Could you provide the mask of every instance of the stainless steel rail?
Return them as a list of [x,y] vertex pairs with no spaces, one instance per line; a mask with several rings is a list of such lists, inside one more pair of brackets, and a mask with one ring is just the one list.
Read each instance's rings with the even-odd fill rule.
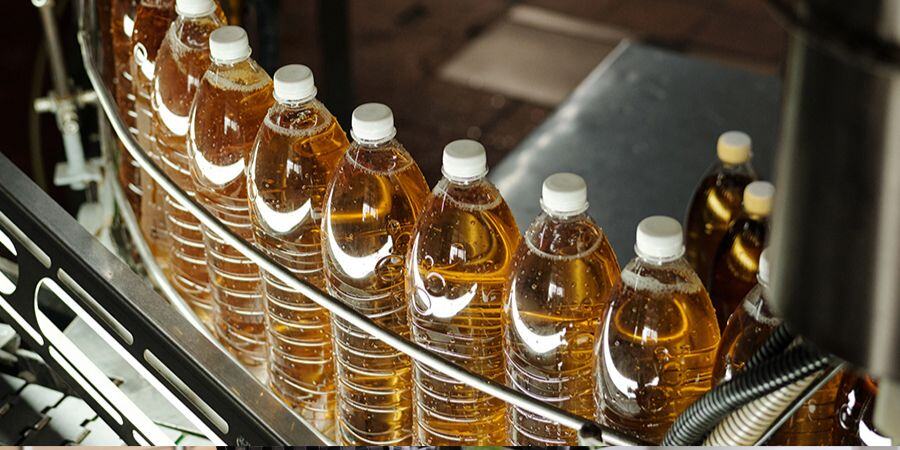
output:
[[206,227],[264,270],[334,314],[409,356],[416,361],[448,375],[471,387],[542,416],[562,425],[579,431],[581,436],[610,445],[635,445],[641,442],[589,420],[535,399],[501,384],[482,377],[444,359],[439,355],[388,330],[383,329],[365,316],[325,293],[297,278],[245,240],[233,233],[206,210],[192,199],[156,166],[135,140],[118,114],[116,103],[104,82],[96,62],[94,47],[94,31],[86,26],[85,16],[95,9],[95,0],[81,0],[78,38],[84,65],[91,83],[97,94],[99,104],[106,114],[115,133],[141,168],[155,180],[158,185],[190,212]]

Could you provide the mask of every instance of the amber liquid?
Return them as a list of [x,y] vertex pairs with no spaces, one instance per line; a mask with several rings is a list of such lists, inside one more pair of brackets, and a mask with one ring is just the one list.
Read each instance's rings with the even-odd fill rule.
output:
[[[132,37],[134,63],[132,69],[135,117],[135,125],[137,129],[137,141],[155,163],[161,167],[162,163],[160,153],[157,149],[153,131],[153,114],[151,100],[155,67],[158,51],[170,25],[176,17],[173,0],[142,0],[137,7],[134,30]],[[140,174],[142,196],[140,224],[145,238],[157,260],[164,268],[168,266],[169,243],[165,225],[164,207],[165,193],[143,170]]]
[[[321,289],[325,289],[322,267],[320,235],[320,218],[326,189],[336,166],[349,143],[337,121],[320,102],[314,100],[298,105],[277,104],[268,112],[254,145],[249,171],[249,203],[256,242],[267,254],[298,277]],[[266,303],[269,354],[267,362],[270,383],[274,391],[322,432],[334,439],[336,395],[331,326],[329,312],[273,276],[263,272],[263,287]]]
[[[195,194],[188,163],[187,134],[190,122],[190,108],[202,77],[210,64],[208,43],[209,35],[217,28],[224,25],[224,19],[221,14],[194,18],[179,18],[174,22],[161,46],[157,57],[155,77],[151,93],[154,133],[157,151],[161,159],[163,169],[170,178],[192,198]],[[170,239],[170,266],[169,277],[173,286],[188,303],[203,322],[211,327],[211,304],[206,254],[199,221],[171,197],[165,194],[163,206],[166,229]]]
[[[132,83],[132,49],[131,38],[133,32],[137,0],[113,0],[111,11],[111,32],[113,44],[113,55],[115,71],[114,83],[115,87],[115,97],[120,116],[131,132],[136,136],[136,130],[134,122],[134,97]],[[141,192],[140,177],[140,168],[121,143],[118,143],[119,163],[119,181],[136,216],[140,217]]]
[[[426,202],[426,207],[417,223],[408,265],[406,288],[410,301],[410,317],[413,340],[471,371],[502,384],[505,380],[502,346],[502,305],[507,295],[505,284],[519,240],[519,231],[511,212],[495,187],[483,179],[464,184],[451,182],[445,178],[440,181]],[[483,393],[423,364],[414,363],[417,443],[421,445],[492,445],[507,443],[505,402]]]
[[[407,296],[404,287],[405,262],[415,223],[429,190],[424,178],[412,158],[400,144],[393,140],[376,146],[351,145],[340,163],[330,184],[323,212],[322,235],[323,266],[329,293],[386,328],[406,338],[410,337]],[[343,320],[333,316],[333,337],[338,389],[338,442],[343,445],[410,445],[412,438],[412,393],[411,362],[407,356]]]
[[738,307],[746,295],[756,284],[760,254],[764,248],[767,234],[768,220],[763,217],[749,217],[743,214],[733,224],[723,238],[715,257],[712,277],[710,281],[710,294],[720,328],[724,328],[730,316]]
[[[764,298],[766,288],[759,284],[752,289],[729,319],[725,328],[716,361],[714,377],[717,383],[728,380],[745,369],[746,365],[780,323],[780,319],[772,316]],[[831,445],[835,444],[834,425],[837,408],[836,404],[838,387],[842,381],[839,374],[821,388],[796,411],[765,444],[770,445]]]
[[864,374],[845,373],[838,390],[838,397],[837,411],[834,429],[835,439],[832,445],[873,446],[888,446],[893,445],[891,439],[882,435],[875,427],[873,418],[878,389],[877,383],[871,378]]
[[596,396],[599,420],[608,426],[648,442],[659,444],[677,416],[712,387],[712,372],[719,340],[719,331],[711,303],[699,279],[684,259],[657,264],[637,258],[625,267],[604,318],[599,347]]
[[838,409],[838,390],[843,374],[839,373],[803,403],[800,407],[765,444],[768,445],[809,446],[822,446],[835,445],[834,424]]
[[726,166],[719,163],[712,168],[699,184],[690,203],[685,222],[685,258],[695,270],[705,287],[709,285],[715,255],[721,241],[735,217],[742,211],[742,202],[744,187],[757,178],[748,164],[740,166]]
[[[505,355],[508,384],[512,388],[577,415],[594,419],[596,412],[594,397],[596,355],[594,351],[601,319],[621,274],[617,259],[603,231],[585,214],[564,218],[541,214],[529,228],[517,251],[510,279],[509,296],[504,308]],[[508,412],[509,435],[512,446],[555,446],[578,445],[577,432],[526,409],[510,405]]]
[[724,327],[713,376],[717,382],[729,380],[745,369],[746,364],[765,342],[781,321],[771,314],[763,297],[763,288],[760,284],[755,286],[731,316]]
[[[235,233],[252,243],[253,237],[247,195],[245,168],[258,130],[272,102],[272,81],[262,68],[249,59],[229,65],[212,64],[203,77],[190,113],[189,139],[190,170],[198,201]],[[258,267],[212,231],[202,226],[214,303],[213,314],[214,330],[221,342],[247,365],[261,365],[266,359],[264,304],[260,291],[260,277]]]

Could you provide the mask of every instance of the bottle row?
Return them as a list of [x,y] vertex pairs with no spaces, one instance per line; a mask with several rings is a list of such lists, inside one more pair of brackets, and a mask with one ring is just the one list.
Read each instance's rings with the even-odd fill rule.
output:
[[[300,278],[324,290],[379,324],[474,372],[559,407],[651,442],[658,442],[677,415],[712,386],[741,369],[742,360],[777,321],[765,308],[765,257],[759,262],[774,189],[769,183],[753,182],[748,136],[729,132],[719,140],[720,163],[702,184],[687,218],[687,260],[681,225],[674,219],[654,215],[637,225],[636,257],[622,269],[601,228],[589,216],[585,181],[575,174],[557,174],[545,179],[540,201],[543,211],[522,235],[499,191],[488,181],[485,148],[473,140],[454,141],[443,148],[443,178],[430,190],[412,157],[397,139],[392,112],[385,104],[367,103],[353,111],[349,140],[330,111],[318,100],[312,72],[303,65],[284,66],[271,77],[254,62],[245,30],[227,25],[219,7],[213,0],[114,0],[112,30],[117,72],[115,83],[119,107],[142,146],[174,182],[228,226]],[[123,153],[119,171],[148,243],[173,285],[229,351],[247,366],[265,367],[271,388],[312,425],[344,445],[575,445],[576,432],[477,391],[409,358],[329,312],[259,268],[172,200]],[[817,427],[834,416],[836,393],[828,408],[812,402]],[[807,420],[782,430],[802,429]],[[823,433],[802,431],[821,440]],[[834,440],[830,421],[826,439]]]

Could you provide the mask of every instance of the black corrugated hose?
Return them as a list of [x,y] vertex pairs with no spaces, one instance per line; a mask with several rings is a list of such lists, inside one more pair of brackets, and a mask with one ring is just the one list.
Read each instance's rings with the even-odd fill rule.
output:
[[663,445],[700,445],[704,439],[719,422],[736,409],[760,397],[771,393],[781,388],[806,377],[827,366],[832,358],[804,345],[800,345],[780,355],[760,363],[755,367],[744,371],[708,392],[680,415],[664,437]]
[[757,366],[761,363],[768,360],[778,354],[781,354],[791,344],[794,339],[794,335],[789,331],[786,324],[783,322],[776,327],[763,344],[750,359],[745,366],[743,370],[748,370]]

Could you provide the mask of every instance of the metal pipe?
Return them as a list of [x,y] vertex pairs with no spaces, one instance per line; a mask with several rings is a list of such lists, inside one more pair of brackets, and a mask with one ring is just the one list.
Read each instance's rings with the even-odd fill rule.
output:
[[190,212],[205,226],[246,257],[287,285],[339,317],[409,356],[416,361],[448,375],[467,385],[512,404],[528,410],[567,427],[577,430],[588,429],[601,429],[604,442],[612,444],[639,444],[640,442],[597,424],[590,420],[537,400],[501,384],[482,377],[444,359],[439,355],[388,330],[383,329],[367,317],[314,287],[298,279],[290,272],[256,249],[246,241],[232,232],[184,192],[156,166],[135,140],[124,123],[118,115],[114,100],[104,84],[94,61],[91,34],[82,25],[78,37],[87,74],[98,95],[98,102],[106,112],[113,129],[136,162],[174,199]]
[[70,93],[70,88],[68,82],[68,77],[62,50],[54,9],[54,0],[32,0],[32,3],[39,11],[45,35],[46,48],[56,95],[63,98],[69,97]]
[[[70,174],[84,175],[86,173],[84,152],[81,140],[80,129],[76,106],[72,97],[56,19],[53,0],[32,0],[33,4],[39,11],[45,35],[46,48],[54,86],[55,112],[58,127],[62,135],[67,162],[67,169]],[[77,181],[70,184],[73,189],[84,189],[87,184],[83,181]]]
[[827,351],[877,376],[900,379],[900,300],[900,134],[896,131],[900,118],[900,8],[895,0],[848,2],[825,0],[768,0],[791,31],[786,66],[783,114],[776,171],[779,190],[772,216],[772,277],[773,307],[791,329]]

